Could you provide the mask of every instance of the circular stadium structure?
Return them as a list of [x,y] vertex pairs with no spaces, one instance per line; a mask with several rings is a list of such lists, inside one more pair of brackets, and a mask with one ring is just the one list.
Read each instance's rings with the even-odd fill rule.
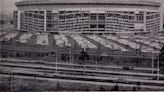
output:
[[161,30],[160,27],[161,17],[160,12],[160,8],[161,4],[160,3],[141,0],[23,0],[22,1],[15,3],[18,8],[14,13],[15,30],[33,31],[37,31],[58,32],[146,32],[157,31]]

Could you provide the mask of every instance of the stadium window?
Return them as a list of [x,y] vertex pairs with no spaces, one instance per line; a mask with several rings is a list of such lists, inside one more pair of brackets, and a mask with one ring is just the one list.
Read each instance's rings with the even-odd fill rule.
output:
[[100,31],[106,31],[104,30],[97,30]]
[[91,23],[90,28],[97,28],[97,25],[96,24],[92,24]]
[[[48,13],[52,13],[52,11],[45,11]],[[44,11],[41,12],[44,13]]]
[[48,21],[49,20],[53,20],[53,17],[51,16],[47,16]]
[[90,17],[91,20],[97,20],[97,18],[96,14],[91,14]]
[[36,18],[39,16],[37,15],[32,16],[35,18]]
[[76,14],[76,17],[81,17],[81,14]]
[[98,25],[98,28],[105,28],[105,25]]
[[44,11],[39,11],[39,14],[44,14]]
[[105,20],[105,14],[99,14],[98,19],[101,20]]
[[84,13],[84,17],[89,17],[89,14],[88,13]]
[[44,16],[39,15],[40,20],[41,19],[44,19]]
[[59,19],[65,19],[65,16],[59,16]]
[[52,24],[47,24],[47,27],[52,27]]
[[89,30],[92,31],[97,31],[95,30]]

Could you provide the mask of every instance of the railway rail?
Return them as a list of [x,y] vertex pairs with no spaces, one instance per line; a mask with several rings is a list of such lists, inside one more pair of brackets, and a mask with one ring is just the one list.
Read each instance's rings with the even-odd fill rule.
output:
[[[140,85],[151,88],[155,88],[164,89],[163,87],[164,87],[163,81],[162,83],[154,83],[151,81],[147,82],[140,80],[136,81],[132,80],[134,81],[130,80],[132,81],[119,79],[100,77],[88,76],[74,75],[70,74],[72,75],[55,74],[47,74],[39,72],[18,72],[14,71],[16,72],[12,72],[13,77],[14,76],[18,76],[16,75],[23,76],[28,76],[40,78],[51,78],[58,79],[71,80],[75,80],[84,81],[93,82],[97,83],[95,82],[108,83],[114,83],[125,84],[136,85],[139,81],[140,83]],[[8,72],[0,72],[0,74],[7,75],[11,75],[12,74],[10,73]]]
[[[64,68],[60,66],[56,67],[41,65],[29,65],[31,64],[22,65],[21,63],[19,64],[5,63],[1,63],[0,66],[3,67],[0,72],[2,74],[10,74],[11,72],[9,71],[5,71],[5,68],[10,68],[11,71],[12,71],[12,74],[17,75],[22,75],[31,76],[36,77],[34,76],[41,77],[48,77],[57,78],[61,79],[65,78],[70,80],[75,79],[80,80],[91,81],[106,82],[115,83],[131,84],[135,84],[139,82],[141,82],[142,85],[162,86],[164,87],[164,81],[160,80],[161,81],[152,80],[152,78],[157,76],[157,75],[156,74],[142,73],[135,73],[125,72],[107,71],[101,71],[85,69],[80,69]],[[160,74],[158,76],[160,77],[164,77],[164,75]],[[26,71],[26,69],[30,69],[33,71]],[[23,71],[16,71],[18,70],[25,70]],[[59,76],[55,77],[57,76],[55,75],[60,75],[60,77]],[[14,69],[18,69],[14,71],[13,72]]]
[[[69,61],[67,62],[63,62],[61,63],[60,61],[56,62],[51,62],[40,60],[26,60],[10,59],[7,58],[6,60],[5,57],[3,60],[1,57],[0,62],[5,63],[20,64],[24,65],[25,64],[30,64],[35,65],[33,64],[42,65],[50,66],[50,67],[58,65],[56,66],[61,67],[69,68],[72,67],[77,69],[80,68],[84,68],[85,65],[85,68],[100,70],[110,70],[108,71],[112,70],[123,71],[128,71],[138,73],[142,72],[143,73],[150,73],[152,72],[152,68],[148,68],[136,67],[132,67],[132,69],[124,69],[124,67],[122,66],[110,65],[106,66],[108,65],[98,65],[94,64],[90,65],[92,64],[83,65],[74,63],[70,63]],[[159,69],[153,69],[155,73],[156,72],[160,70]]]

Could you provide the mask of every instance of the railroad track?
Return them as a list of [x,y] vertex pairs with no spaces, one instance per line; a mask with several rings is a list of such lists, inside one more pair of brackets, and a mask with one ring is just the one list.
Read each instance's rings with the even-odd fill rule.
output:
[[[84,80],[104,82],[107,83],[105,82],[116,83],[114,82],[125,84],[137,84],[139,80],[140,81],[142,85],[160,86],[163,86],[164,88],[164,81],[160,81],[150,80],[151,78],[156,76],[157,75],[142,73],[143,74],[131,73],[124,73],[124,72],[120,74],[121,73],[110,71],[107,72],[103,71],[99,71],[91,70],[85,69],[87,70],[81,69],[74,69],[70,68],[56,67],[45,66],[31,65],[26,65],[12,64],[10,63],[6,64],[2,64],[1,62],[0,66],[2,66],[6,68],[10,68],[12,72],[12,74],[17,75],[22,75],[31,76],[36,77],[34,76],[41,77],[50,77],[54,78],[56,70],[58,74],[62,75],[61,79],[69,77],[68,79],[71,78],[71,79]],[[12,69],[18,69],[16,70],[27,69],[32,69],[32,72],[22,71],[12,71]],[[9,74],[9,72],[5,71],[4,72],[2,68],[1,74]],[[160,77],[163,77],[163,75],[160,75]],[[127,79],[123,79],[126,77],[127,77]],[[130,78],[133,77],[134,79]],[[116,76],[120,76],[120,77],[118,77]],[[123,77],[121,77],[121,76],[125,76]],[[148,78],[148,79],[145,78],[149,77]],[[137,78],[138,76],[138,80]],[[86,79],[83,79],[84,78]]]
[[[19,68],[24,68],[33,69],[48,70],[62,72],[67,72],[71,73],[69,72],[74,73],[74,72],[83,73],[81,74],[89,73],[90,75],[97,74],[104,75],[109,76],[107,75],[120,76],[125,76],[129,77],[127,76],[140,77],[140,78],[143,77],[143,78],[146,77],[148,79],[152,79],[158,75],[154,74],[146,73],[139,73],[125,72],[109,71],[92,70],[83,68],[76,69],[70,68],[58,67],[60,66],[56,67],[53,67],[41,65],[25,65],[11,64],[7,63],[9,64],[0,64],[0,66],[4,67]],[[164,75],[160,74],[157,76],[161,77],[164,77]]]
[[[117,81],[113,79],[109,78],[96,77],[90,76],[84,76],[74,75],[70,75],[54,74],[45,74],[38,72],[33,73],[35,72],[12,72],[12,76],[25,76],[37,78],[48,78],[57,79],[61,80],[59,79],[65,80],[80,81],[86,81],[86,83],[89,82],[102,83],[100,84],[107,83],[118,83],[120,86],[120,84],[127,85],[136,86],[139,81],[138,82],[130,81],[125,81],[121,80]],[[140,86],[144,88],[148,88],[159,89],[164,90],[164,85],[162,84],[157,84],[159,85],[150,82],[148,83],[141,81],[139,82],[141,83]],[[1,75],[8,75],[10,76],[11,74],[7,72],[0,72]]]
[[[145,68],[139,67],[135,67],[132,69],[128,69],[130,70],[123,69],[123,66],[105,65],[94,65],[96,64],[89,65],[91,64],[84,65],[73,63],[69,63],[70,61],[62,63],[60,61],[56,62],[51,62],[40,60],[24,60],[12,59],[4,58],[2,59],[1,57],[0,62],[5,63],[21,64],[23,65],[24,64],[34,64],[43,65],[52,66],[56,66],[56,65],[60,67],[64,67],[68,68],[66,67],[70,68],[68,67],[79,68],[84,68],[84,66],[87,68],[103,70],[111,70],[124,71],[128,71],[138,73],[142,72],[143,73],[150,73],[152,72],[152,68]],[[159,69],[153,69],[155,73],[156,72],[160,70]]]

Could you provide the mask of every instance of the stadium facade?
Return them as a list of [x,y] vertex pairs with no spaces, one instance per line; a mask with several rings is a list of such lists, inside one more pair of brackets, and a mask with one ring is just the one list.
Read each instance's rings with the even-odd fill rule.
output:
[[160,3],[141,0],[22,0],[22,1],[15,3],[18,8],[14,13],[14,27],[16,30],[35,31],[40,31],[55,32],[62,31],[83,32],[92,32],[96,31],[109,32],[130,32],[151,32],[151,31],[155,32],[160,31],[162,27],[161,23],[162,19],[160,11],[160,7],[161,5]]

